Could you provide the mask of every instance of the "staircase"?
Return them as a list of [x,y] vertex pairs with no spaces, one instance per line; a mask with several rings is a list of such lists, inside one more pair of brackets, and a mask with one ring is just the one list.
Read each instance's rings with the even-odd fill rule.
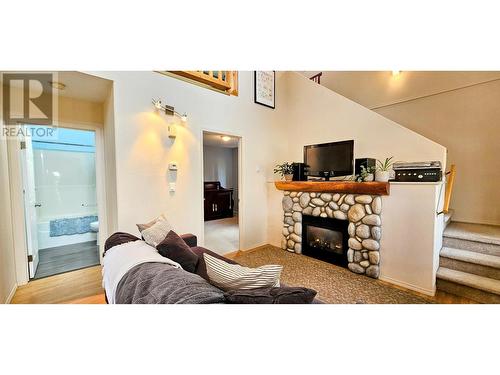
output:
[[443,247],[440,253],[440,266],[437,272],[437,289],[483,303],[500,303],[500,226],[495,226],[454,222],[447,221],[443,241]]

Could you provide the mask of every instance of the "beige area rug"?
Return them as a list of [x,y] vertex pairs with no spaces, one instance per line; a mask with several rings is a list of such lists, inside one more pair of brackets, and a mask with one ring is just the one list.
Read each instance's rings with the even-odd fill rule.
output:
[[284,266],[281,281],[289,286],[303,286],[314,289],[318,292],[317,298],[326,303],[349,304],[359,303],[364,304],[415,304],[430,303],[430,301],[408,292],[390,286],[371,278],[353,273],[347,269],[330,264],[307,256],[296,254],[271,246],[240,254],[234,258],[240,264],[250,267],[256,267],[267,264],[279,264]]

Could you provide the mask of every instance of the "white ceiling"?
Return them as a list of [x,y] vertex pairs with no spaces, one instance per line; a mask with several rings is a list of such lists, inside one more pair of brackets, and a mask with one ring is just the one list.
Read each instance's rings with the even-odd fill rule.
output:
[[68,97],[81,99],[94,102],[104,102],[109,93],[109,88],[111,87],[112,81],[107,80],[102,78],[79,72],[73,71],[63,71],[57,73],[57,77],[56,80],[66,85],[65,90],[57,90],[57,95]]
[[238,146],[239,139],[238,137],[230,136],[232,138],[228,141],[224,141],[223,142],[222,137],[224,134],[208,132],[204,132],[203,135],[203,145],[206,146],[218,147],[231,148],[237,148]]
[[[500,79],[500,72],[474,71],[403,71],[398,75],[394,77],[390,71],[324,71],[321,77],[321,85],[326,87],[368,108],[374,108],[431,95],[446,91],[453,90],[484,82]],[[306,72],[298,72],[308,77],[315,75],[319,71],[312,71]]]
[[80,72],[64,71],[66,72],[58,72],[57,80],[65,84],[66,86],[65,90],[59,91],[59,95],[69,97],[82,99],[95,102],[104,102],[108,96],[112,81]]
[[54,90],[55,95],[80,99],[89,101],[103,103],[108,96],[112,81],[80,72],[72,71],[62,71],[58,72],[53,72],[53,78],[46,81],[56,81],[65,84],[66,86],[64,90]]

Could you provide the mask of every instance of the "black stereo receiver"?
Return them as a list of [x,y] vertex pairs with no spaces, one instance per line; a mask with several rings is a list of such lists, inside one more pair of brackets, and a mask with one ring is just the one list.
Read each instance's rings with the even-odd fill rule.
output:
[[441,181],[442,175],[441,163],[438,161],[434,161],[432,162],[424,162],[402,163],[395,163],[393,167],[395,174],[395,181],[404,182],[436,182]]
[[441,169],[410,169],[406,170],[399,170],[395,171],[395,181],[404,182],[437,182],[441,180],[441,176],[442,174]]

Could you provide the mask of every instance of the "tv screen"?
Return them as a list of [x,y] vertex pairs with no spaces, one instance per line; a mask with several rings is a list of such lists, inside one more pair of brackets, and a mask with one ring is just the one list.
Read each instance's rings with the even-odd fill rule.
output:
[[352,140],[322,144],[304,146],[304,162],[306,165],[307,171],[307,175],[311,176],[324,177],[344,176],[353,174],[353,155],[354,141]]

